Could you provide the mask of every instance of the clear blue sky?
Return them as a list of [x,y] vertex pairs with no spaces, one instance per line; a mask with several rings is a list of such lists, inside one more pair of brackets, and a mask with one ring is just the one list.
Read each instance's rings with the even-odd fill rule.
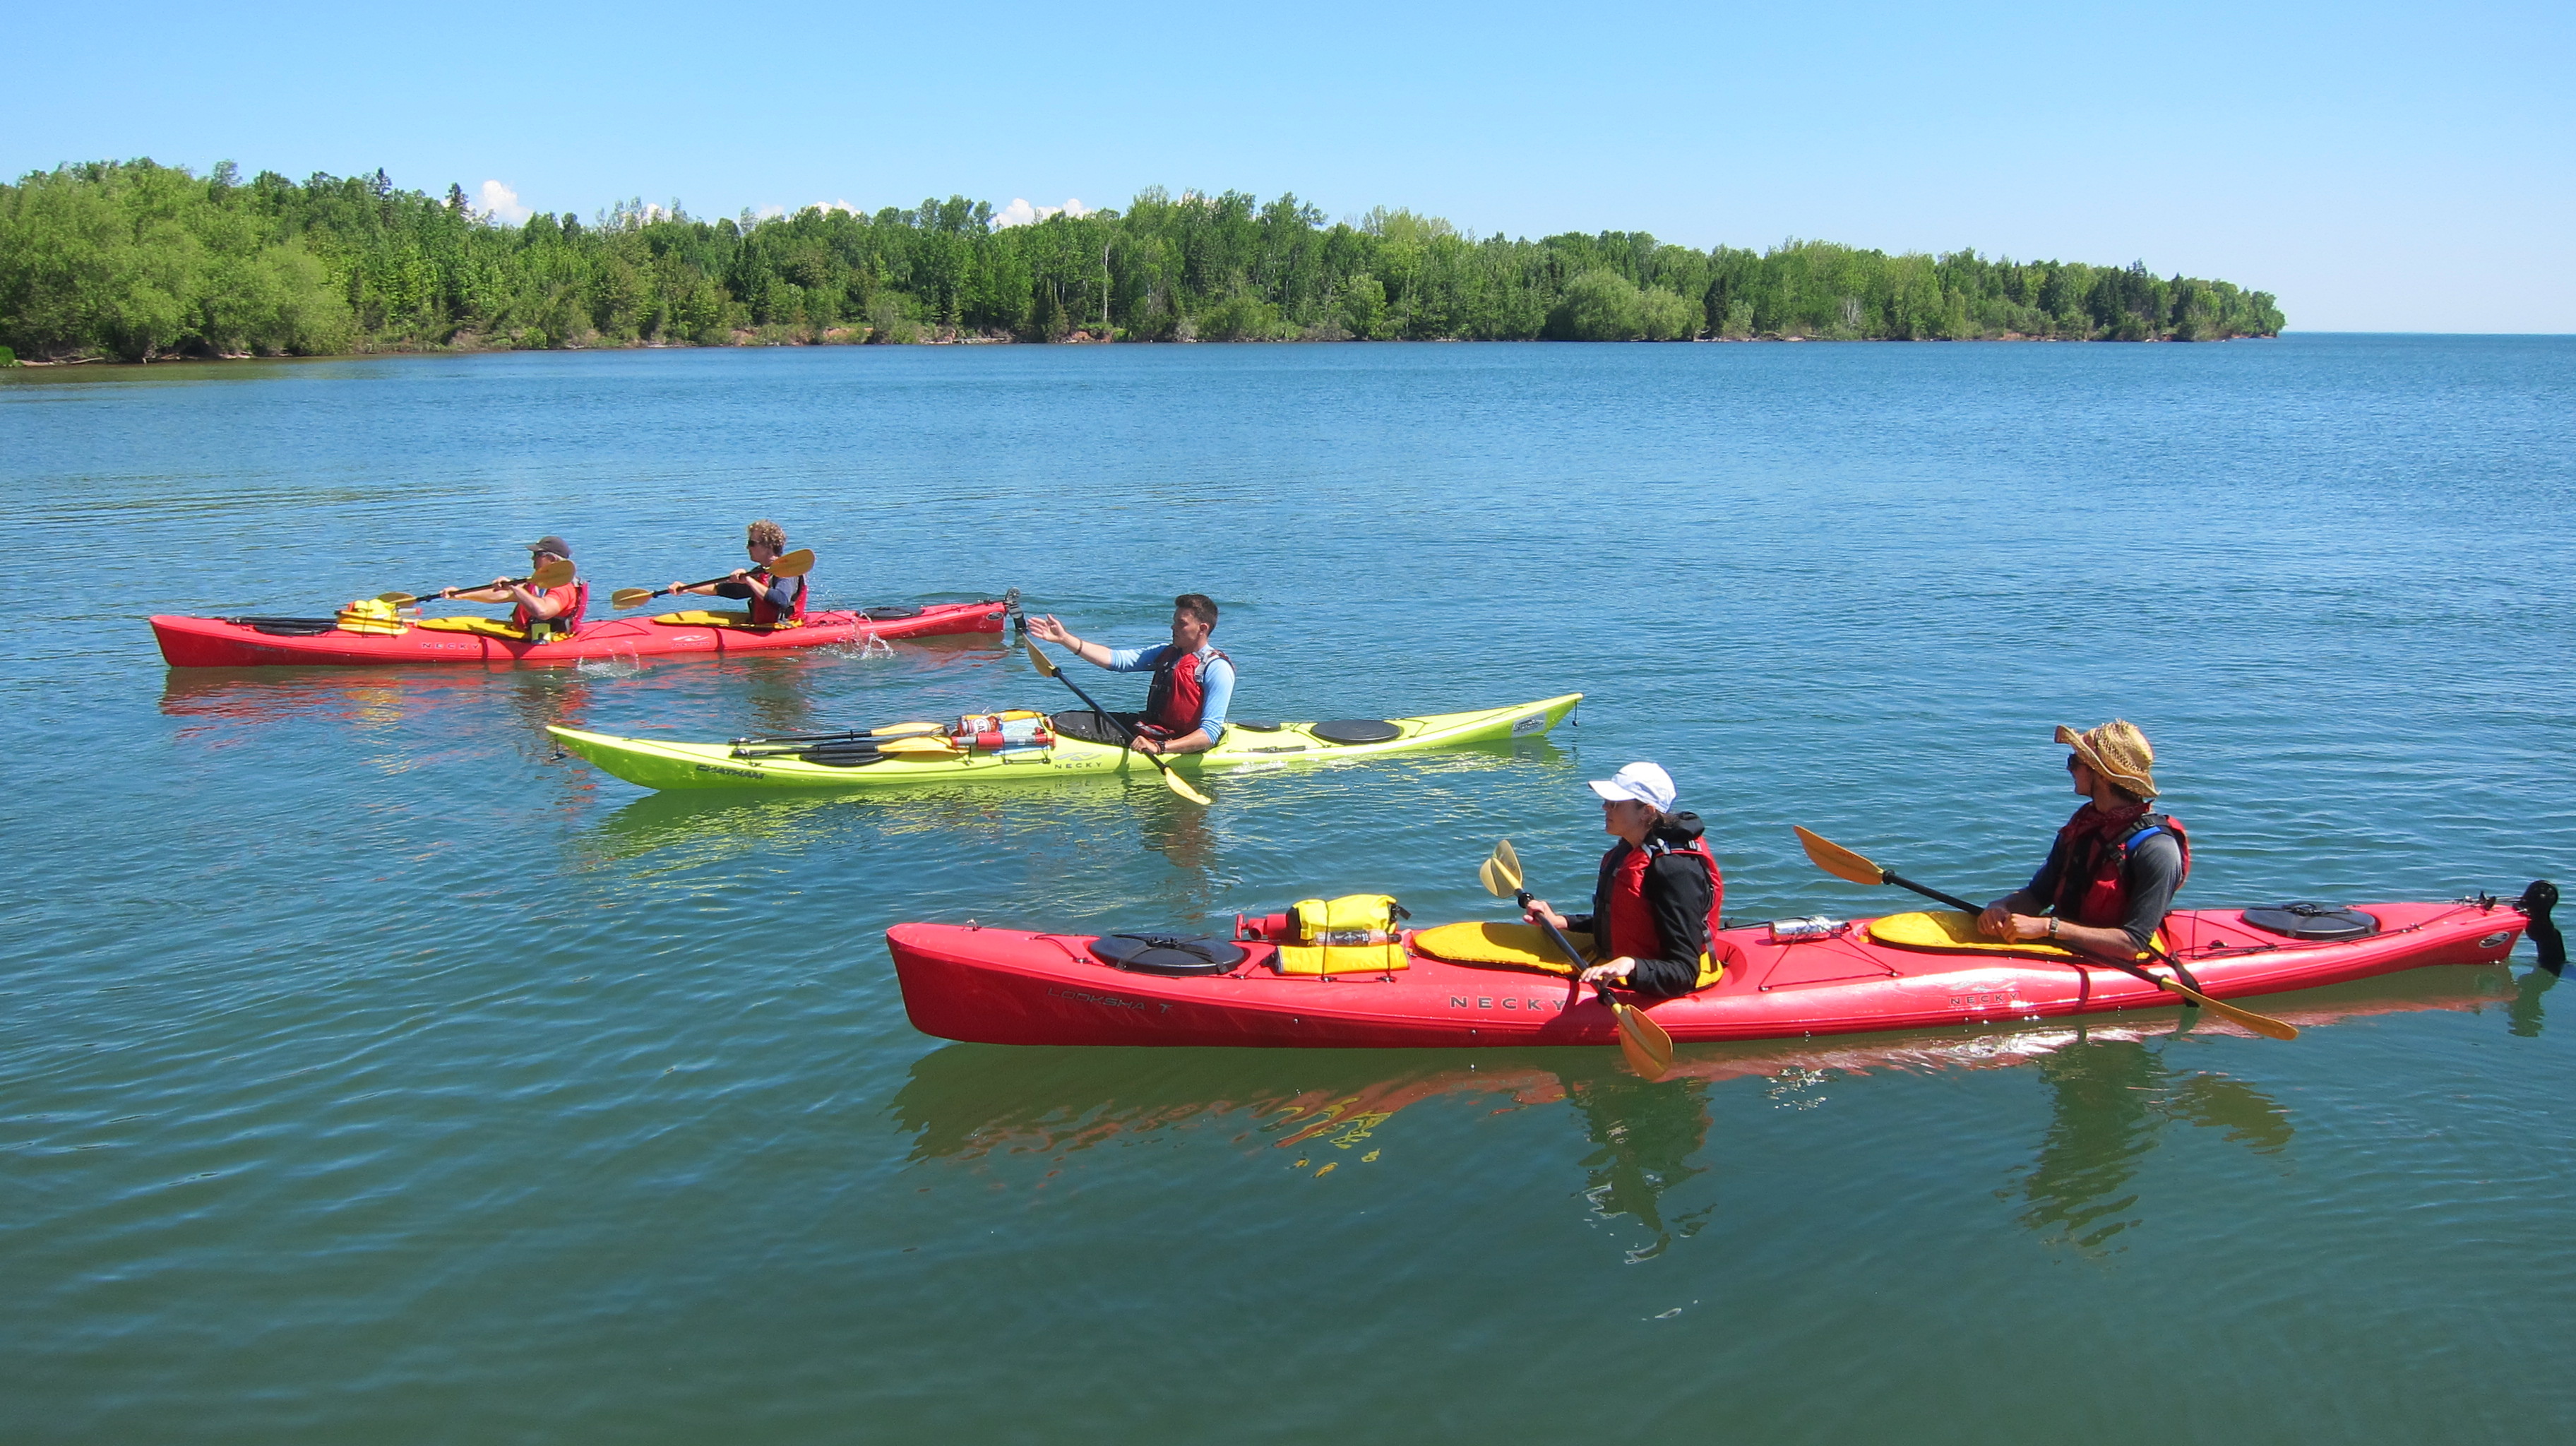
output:
[[700,216],[845,200],[867,210],[936,196],[1120,206],[1141,186],[1296,193],[1338,218],[1383,203],[1441,215],[1484,234],[1639,228],[1694,247],[1816,237],[1866,246],[2092,260],[2226,278],[2278,293],[2294,328],[2572,332],[2576,321],[2576,5],[2180,5],[2076,8],[2006,3],[1566,6],[820,5],[529,4],[26,7],[11,15],[11,83],[0,165],[10,175],[80,159],[148,157],[201,170],[222,159],[289,174],[389,172],[400,186],[497,183],[530,207],[588,215],[618,198],[679,199]]

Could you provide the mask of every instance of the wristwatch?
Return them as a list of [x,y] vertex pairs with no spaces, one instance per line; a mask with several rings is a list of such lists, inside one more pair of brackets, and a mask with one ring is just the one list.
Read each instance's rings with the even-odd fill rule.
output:
[[2048,922],[2048,938],[2053,942],[2058,936],[2058,919],[2052,915]]

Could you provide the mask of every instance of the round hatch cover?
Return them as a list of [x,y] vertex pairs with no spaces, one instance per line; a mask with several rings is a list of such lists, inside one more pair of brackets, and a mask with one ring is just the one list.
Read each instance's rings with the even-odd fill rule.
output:
[[1341,744],[1359,744],[1391,741],[1401,736],[1402,729],[1389,721],[1369,719],[1346,719],[1315,723],[1309,730],[1314,736],[1329,742]]
[[1124,934],[1100,937],[1090,944],[1090,952],[1103,962],[1125,970],[1164,975],[1191,975],[1220,973],[1242,963],[1248,954],[1237,946],[1206,936],[1187,937]]
[[2377,934],[2381,926],[2375,918],[2355,909],[2302,902],[2243,910],[2240,918],[2251,927],[2301,940],[2323,941],[2357,939]]

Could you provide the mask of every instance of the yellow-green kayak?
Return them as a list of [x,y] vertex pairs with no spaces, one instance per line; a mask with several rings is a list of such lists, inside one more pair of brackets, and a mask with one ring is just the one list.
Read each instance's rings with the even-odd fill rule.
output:
[[[1035,779],[1151,771],[1153,764],[1122,747],[1073,736],[1093,714],[1061,713],[1042,723],[1046,742],[1003,741],[999,747],[978,746],[974,737],[933,733],[916,725],[865,732],[714,743],[676,743],[555,727],[548,729],[564,749],[625,780],[654,789],[731,788],[853,789],[895,788],[958,779]],[[1576,693],[1508,707],[1403,718],[1299,723],[1230,723],[1218,746],[1204,753],[1174,757],[1170,764],[1189,771],[1364,757],[1459,744],[1482,743],[1543,735],[1571,714],[1583,695]]]

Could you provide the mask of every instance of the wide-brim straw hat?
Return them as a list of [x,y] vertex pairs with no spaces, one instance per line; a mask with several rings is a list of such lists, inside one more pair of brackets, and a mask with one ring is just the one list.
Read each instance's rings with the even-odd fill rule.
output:
[[2118,719],[2082,733],[2063,725],[2056,726],[2055,741],[2069,747],[2092,769],[2125,790],[2140,797],[2152,799],[2160,792],[2151,772],[2155,753],[2142,731],[2126,720]]

